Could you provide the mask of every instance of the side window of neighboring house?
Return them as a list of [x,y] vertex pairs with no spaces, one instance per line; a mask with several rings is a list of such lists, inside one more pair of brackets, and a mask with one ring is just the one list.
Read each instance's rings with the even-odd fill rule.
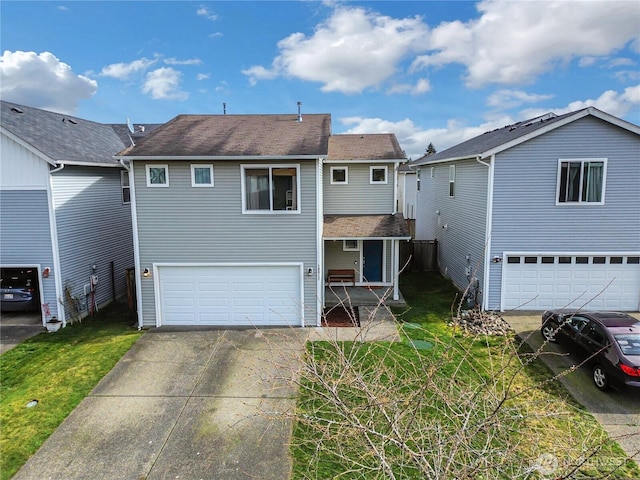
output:
[[214,187],[213,165],[205,165],[191,164],[191,177],[192,187]]
[[146,173],[147,187],[169,187],[168,165],[152,165],[148,164],[146,167]]
[[370,184],[387,184],[387,166],[377,167],[379,166],[370,166]]
[[335,185],[348,184],[348,167],[330,167],[330,184]]
[[556,204],[578,204],[582,203],[597,204],[604,204],[604,198],[606,178],[606,169],[607,159],[560,159],[558,162],[558,178]]
[[241,167],[242,173],[242,202],[243,213],[300,213],[299,165],[281,165],[275,166],[253,165],[244,165]]
[[455,195],[455,189],[456,173],[456,169],[455,165],[451,165],[450,167],[449,165],[449,197],[454,197]]
[[124,204],[130,204],[130,194],[129,173],[127,170],[121,170],[121,180],[122,202]]

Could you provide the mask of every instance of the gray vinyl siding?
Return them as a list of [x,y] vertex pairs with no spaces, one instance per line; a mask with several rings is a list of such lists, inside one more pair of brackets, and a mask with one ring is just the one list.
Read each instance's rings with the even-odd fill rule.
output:
[[[153,164],[168,164],[169,188],[150,188],[146,186],[145,161],[133,161],[140,256],[140,269],[151,268],[154,263],[168,262],[185,263],[216,263],[303,262],[305,272],[310,268],[317,271],[316,162],[307,160],[280,162],[300,165],[300,214],[243,214],[241,194],[241,164],[276,164],[271,162],[212,161],[146,162]],[[144,325],[155,325],[156,319],[154,285],[152,277],[142,278],[142,306]],[[316,275],[304,275],[305,324],[315,324],[316,318],[317,292]],[[192,164],[213,164],[215,186],[211,188],[192,188],[190,166]]]
[[[434,165],[434,179],[430,178],[430,166],[422,167],[420,204],[419,211],[421,220],[425,218],[432,223],[429,229],[438,241],[438,262],[440,271],[454,282],[463,291],[469,284],[466,269],[470,269],[471,276],[477,278],[482,292],[484,248],[486,225],[486,214],[488,167],[473,160],[456,162],[455,197],[449,197],[449,163]],[[425,196],[431,200],[430,204],[425,204]],[[434,240],[434,237],[424,239]],[[437,210],[440,214],[436,215]]]
[[[392,214],[394,210],[394,163],[374,165],[387,167],[387,184],[370,184],[370,168],[373,164],[350,164],[346,162],[342,164],[325,164],[323,177],[324,197],[324,215]],[[331,185],[330,167],[348,167],[348,185]]]
[[41,298],[43,303],[49,303],[50,312],[52,316],[58,316],[54,275],[54,255],[51,243],[51,236],[47,190],[0,190],[0,265],[39,265],[43,268],[47,267],[51,268],[51,275],[42,281],[43,294]]
[[[69,288],[72,295],[80,299],[82,304],[86,306],[88,300],[84,296],[84,285],[89,283],[91,274],[99,275],[95,298],[98,305],[112,300],[115,286],[116,298],[126,295],[126,281],[125,270],[134,266],[131,214],[130,205],[122,203],[120,176],[121,168],[111,168],[68,166],[52,175],[52,183],[63,288]],[[114,262],[114,284],[111,280],[111,262]],[[91,270],[93,264],[97,267],[95,271]]]
[[[640,136],[593,117],[585,117],[499,154],[495,162],[491,255],[501,256],[504,251],[540,252],[636,252],[640,250]],[[558,158],[607,158],[605,205],[556,205]],[[502,264],[492,264],[490,271],[490,283],[489,308],[495,309],[500,307]]]

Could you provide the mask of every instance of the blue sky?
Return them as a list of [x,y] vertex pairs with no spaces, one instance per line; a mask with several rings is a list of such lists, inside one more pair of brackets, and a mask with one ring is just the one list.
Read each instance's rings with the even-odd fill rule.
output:
[[331,113],[333,133],[395,133],[408,157],[419,158],[431,141],[439,151],[480,133],[551,111],[560,114],[590,105],[640,125],[640,2],[623,0],[443,1],[328,1],[125,2],[63,1],[38,2],[2,0],[1,15],[0,97],[10,101],[106,123],[164,123],[179,114],[221,114],[225,102],[228,114],[297,112],[296,102],[301,100],[303,113]]

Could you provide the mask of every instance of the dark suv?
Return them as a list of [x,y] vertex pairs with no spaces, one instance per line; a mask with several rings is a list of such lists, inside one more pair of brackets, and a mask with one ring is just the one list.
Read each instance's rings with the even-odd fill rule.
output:
[[602,391],[612,386],[617,388],[632,387],[640,388],[640,320],[623,313],[613,312],[590,312],[562,310],[553,312],[547,311],[543,313],[541,332],[545,339],[552,342],[559,341],[575,345],[587,353],[592,370],[592,378],[596,386]]
[[25,311],[35,311],[39,309],[39,297],[37,289],[37,270],[30,268],[15,268],[5,267],[0,270],[0,309],[2,312]]

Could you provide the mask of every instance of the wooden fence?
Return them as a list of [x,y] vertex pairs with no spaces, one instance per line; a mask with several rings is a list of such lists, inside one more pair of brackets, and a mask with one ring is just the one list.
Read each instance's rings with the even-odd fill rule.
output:
[[400,267],[407,265],[406,270],[415,272],[434,271],[438,269],[437,261],[438,255],[437,251],[438,245],[437,240],[412,240],[411,242],[400,242]]

